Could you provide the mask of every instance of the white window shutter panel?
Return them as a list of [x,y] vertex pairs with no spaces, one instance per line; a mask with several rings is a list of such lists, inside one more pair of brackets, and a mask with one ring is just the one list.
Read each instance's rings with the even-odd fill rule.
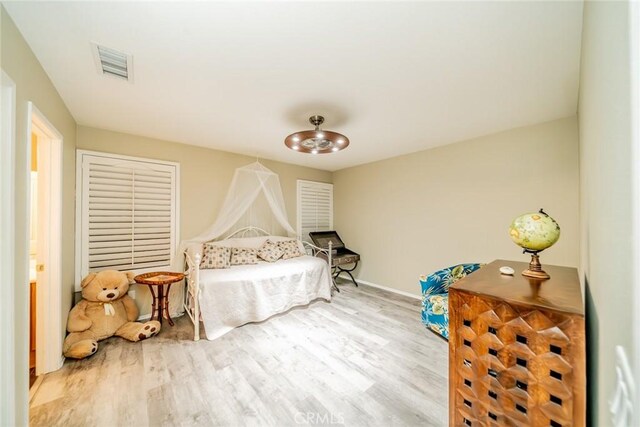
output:
[[333,229],[333,185],[331,184],[310,181],[298,180],[297,185],[297,232],[303,240],[310,241],[309,233],[315,231],[324,231]]
[[104,269],[113,269],[138,273],[169,268],[177,243],[177,222],[178,202],[177,197],[178,165],[174,163],[79,151],[77,160],[81,165],[77,182],[81,183],[78,202],[80,221],[80,262],[76,285],[88,273]]

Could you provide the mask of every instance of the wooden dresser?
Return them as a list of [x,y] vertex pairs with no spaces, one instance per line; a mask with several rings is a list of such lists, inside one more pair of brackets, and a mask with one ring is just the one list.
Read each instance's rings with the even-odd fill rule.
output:
[[[457,282],[449,290],[450,339],[449,344],[449,425],[456,426],[522,425],[527,426],[585,426],[585,347],[584,312],[577,269],[544,265],[551,278],[545,281],[526,278],[520,273],[528,267],[528,263],[496,260]],[[502,276],[499,271],[500,266],[510,266],[516,271],[514,276]]]

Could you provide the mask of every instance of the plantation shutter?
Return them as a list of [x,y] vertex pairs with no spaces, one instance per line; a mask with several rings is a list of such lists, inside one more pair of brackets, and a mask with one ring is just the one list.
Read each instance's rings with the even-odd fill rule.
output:
[[333,229],[333,185],[331,184],[317,182],[298,180],[297,185],[297,217],[298,233],[302,240],[310,241],[309,232],[316,231],[324,231]]
[[85,275],[96,270],[111,269],[138,273],[169,268],[177,244],[177,164],[152,160],[128,158],[101,153],[79,152],[80,176],[77,182],[82,186],[78,192],[80,196],[81,240],[80,244],[81,256],[80,271],[77,280],[78,284]]

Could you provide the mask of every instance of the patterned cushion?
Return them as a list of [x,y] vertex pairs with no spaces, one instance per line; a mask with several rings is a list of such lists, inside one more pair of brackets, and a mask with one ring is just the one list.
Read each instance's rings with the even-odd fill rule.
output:
[[422,320],[425,326],[438,334],[447,340],[449,336],[448,325],[448,293],[444,294],[436,294],[425,297],[423,297],[423,303]]
[[279,246],[278,243],[270,240],[267,240],[258,250],[257,255],[262,259],[268,262],[275,262],[283,256],[284,252]]
[[304,255],[300,250],[297,240],[286,240],[278,242],[278,246],[283,252],[282,259],[288,259],[298,257]]
[[461,264],[440,270],[427,277],[421,275],[420,280],[422,291],[422,321],[428,328],[448,340],[449,336],[448,325],[449,327],[448,304],[448,291],[450,286],[457,281],[479,269],[484,264]]
[[203,255],[200,267],[202,269],[211,269],[230,268],[231,248],[214,245],[210,243],[205,243],[203,246]]
[[258,262],[257,255],[257,250],[254,248],[231,248],[231,265],[240,265],[255,264]]

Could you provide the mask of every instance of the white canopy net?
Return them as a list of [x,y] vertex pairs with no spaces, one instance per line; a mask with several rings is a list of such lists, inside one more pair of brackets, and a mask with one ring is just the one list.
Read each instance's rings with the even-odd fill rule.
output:
[[[264,207],[265,203],[270,208],[271,212],[270,218],[275,219],[279,226],[291,237],[297,234],[289,223],[281,187],[278,175],[258,162],[253,163],[236,169],[231,184],[224,202],[216,220],[211,226],[199,235],[191,239],[181,242],[172,267],[177,271],[182,270],[184,259],[183,254],[185,249],[192,244],[210,241],[225,235],[235,225],[243,222],[247,225],[258,226],[273,231],[273,227],[265,227],[263,223],[258,224],[257,221],[264,220],[264,215],[259,219],[254,213],[255,208]],[[264,209],[259,210],[264,214]]]

